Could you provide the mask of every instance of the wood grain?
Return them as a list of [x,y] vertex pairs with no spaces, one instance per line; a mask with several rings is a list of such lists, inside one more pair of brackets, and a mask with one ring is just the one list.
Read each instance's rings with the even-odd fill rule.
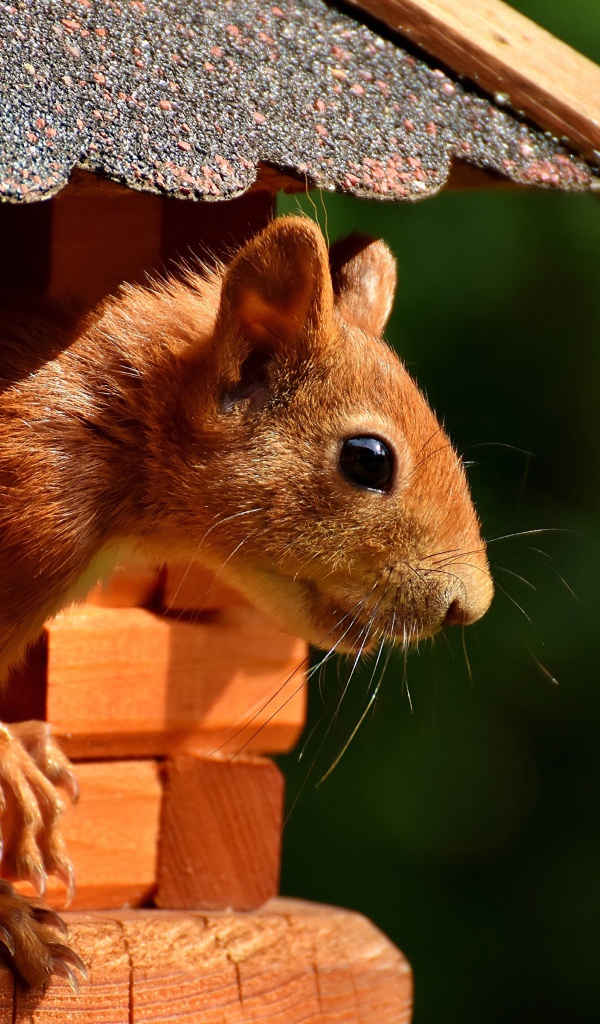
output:
[[180,910],[194,908],[251,910],[261,906],[278,892],[284,790],[283,777],[275,764],[268,760],[248,757],[231,760],[182,756],[168,763],[160,831],[156,906]]
[[[18,1024],[119,1023],[138,1024],[261,1024],[410,1024],[412,989],[410,968],[401,953],[366,918],[352,912],[278,898],[256,913],[242,914],[227,912],[178,913],[145,910],[66,915],[74,947],[90,967],[90,982],[82,984],[80,997],[75,997],[61,980],[53,980],[45,993],[17,994],[15,1018]],[[0,971],[0,989],[6,973]]]
[[98,186],[95,176],[80,172],[76,175],[78,188],[66,187],[52,201],[51,268],[48,295],[59,300],[75,300],[89,309],[107,295],[115,292],[121,282],[142,282],[147,273],[160,268],[162,201],[158,196],[139,193],[115,184]]
[[506,93],[513,108],[524,111],[535,123],[560,137],[566,135],[573,147],[588,155],[600,148],[600,67],[500,0],[348,0],[352,5],[370,13],[458,73],[469,77],[487,91]]
[[136,608],[109,609],[83,605],[61,615],[46,626],[47,668],[46,715],[67,754],[73,758],[162,756],[184,750],[208,754],[220,748],[231,754],[244,749],[258,753],[288,750],[297,740],[305,719],[304,671],[307,645],[282,632],[252,608],[234,607],[211,614],[194,623]]
[[[157,856],[162,789],[157,765],[153,760],[81,764],[76,769],[81,794],[78,804],[65,806],[62,831],[75,870],[77,889],[72,905],[76,909],[88,909],[136,906],[148,901],[156,886]],[[51,877],[48,887],[48,902],[58,910],[64,906],[64,889],[59,881]],[[28,883],[18,882],[17,889],[28,894],[33,893]],[[7,826],[3,817],[3,829]]]
[[[81,916],[70,913],[64,915],[69,924],[71,936],[69,940],[74,948],[81,951],[89,971],[89,981],[82,983],[79,995],[75,996],[65,982],[53,979],[45,992],[16,989],[14,995],[14,1016],[0,1017],[1,1024],[86,1024],[132,1024],[130,1009],[131,998],[130,957],[124,937],[122,923],[117,919],[106,919],[102,913]],[[8,972],[3,969],[0,975],[2,981]]]
[[122,282],[143,282],[156,273],[178,273],[183,263],[197,257],[203,262],[227,258],[241,243],[266,226],[273,215],[273,199],[267,184],[234,200],[210,203],[178,200],[137,191],[79,169],[72,171],[69,185],[47,204],[35,204],[49,209],[52,221],[50,256],[40,268],[40,281],[50,297],[76,301],[89,309],[107,295],[114,293]]

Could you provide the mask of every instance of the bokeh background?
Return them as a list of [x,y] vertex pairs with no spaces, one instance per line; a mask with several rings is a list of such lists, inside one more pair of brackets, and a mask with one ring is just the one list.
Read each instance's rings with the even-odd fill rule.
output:
[[[391,657],[375,708],[335,770],[319,784],[359,718],[372,682],[368,664],[356,675],[340,708],[337,703],[350,667],[340,660],[310,691],[310,724],[300,751],[284,759],[290,810],[284,841],[283,892],[358,909],[375,921],[403,950],[413,965],[416,982],[415,1024],[599,1024],[600,1005],[600,200],[531,190],[448,193],[415,205],[362,202],[339,196],[281,199],[280,213],[302,208],[335,238],[355,228],[385,237],[400,260],[400,288],[388,335],[424,389],[467,460],[473,492],[482,517],[498,592],[489,616],[465,633],[466,656],[459,629],[409,657],[405,671],[401,657]],[[515,6],[600,63],[600,2],[591,0],[520,0]]]

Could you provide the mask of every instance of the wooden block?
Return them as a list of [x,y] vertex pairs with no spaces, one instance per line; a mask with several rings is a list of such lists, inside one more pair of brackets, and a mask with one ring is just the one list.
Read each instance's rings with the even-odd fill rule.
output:
[[492,94],[499,92],[507,94],[513,109],[522,110],[538,125],[560,137],[566,135],[573,146],[585,154],[600,149],[600,67],[500,0],[349,0],[354,6],[367,11],[460,74],[467,76]]
[[280,632],[250,608],[231,609],[208,621],[191,624],[138,609],[107,610],[87,607],[69,612],[48,625],[48,684],[46,712],[67,752],[73,757],[162,755],[185,747],[209,753],[221,745],[235,753],[247,742],[249,750],[285,750],[294,743],[304,723],[304,695],[300,667],[305,657],[305,644]]
[[181,756],[168,763],[159,841],[158,886],[155,899],[156,906],[172,909],[191,909],[195,908],[251,910],[261,906],[278,892],[284,790],[283,777],[275,764],[267,759],[243,758],[233,760]]
[[[80,799],[77,805],[67,805],[63,817],[62,832],[75,870],[77,890],[71,907],[81,909],[109,908],[140,905],[148,900],[155,889],[160,812],[162,792],[157,763],[153,761],[130,761],[78,764],[76,772],[80,788]],[[50,878],[47,899],[51,906],[61,910],[64,904],[64,887],[54,878]],[[19,882],[16,888],[31,895],[29,883]]]
[[159,566],[147,568],[125,565],[117,567],[107,580],[96,585],[87,595],[85,603],[102,607],[115,608],[132,607],[155,608],[162,604],[165,573],[164,568]]
[[309,183],[306,175],[295,171],[291,168],[289,173],[266,163],[259,162],[258,166],[257,177],[250,189],[250,193],[257,191],[266,191],[275,197],[280,190],[287,194],[301,193],[305,194],[314,187]]
[[187,613],[197,611],[201,612],[239,606],[248,606],[248,602],[242,594],[222,581],[217,574],[197,563],[185,564],[178,563],[166,565],[163,598],[163,608],[168,612],[182,611]]
[[45,713],[67,754],[73,758],[163,756],[183,749],[208,754],[222,747],[227,753],[285,751],[295,744],[305,718],[304,668],[307,651],[304,643],[282,632],[251,607],[233,607],[193,623],[135,608],[111,609],[85,606],[72,609],[46,625],[46,674],[39,684],[46,687]]
[[23,1024],[62,1024],[76,1019],[79,1024],[122,1024],[240,1024],[407,1024],[411,1018],[412,985],[410,968],[402,954],[368,920],[352,912],[279,898],[257,913],[239,914],[228,912],[176,913],[157,910],[110,911],[94,914],[65,914],[73,945],[91,969],[89,982],[82,984],[80,997],[74,997],[63,982],[53,981],[45,993],[17,994],[16,1015],[6,1019]]

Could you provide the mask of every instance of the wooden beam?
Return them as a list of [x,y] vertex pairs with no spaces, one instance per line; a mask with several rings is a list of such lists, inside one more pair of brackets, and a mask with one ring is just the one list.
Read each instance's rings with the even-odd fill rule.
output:
[[0,1010],[5,1010],[5,1020],[26,1024],[57,1024],[58,1020],[122,1024],[245,1024],[403,1024],[411,1020],[412,982],[410,967],[401,953],[375,926],[357,913],[280,898],[255,913],[210,912],[188,913],[148,910],[112,911],[64,915],[69,926],[71,943],[90,968],[90,977],[76,997],[63,981],[54,977],[44,992],[15,989],[12,974],[0,966]]
[[[26,665],[21,675],[26,694],[38,714],[42,707],[66,753],[73,758],[162,756],[182,751],[209,754],[218,748],[230,754],[283,752],[294,746],[305,721],[305,674],[306,644],[284,633],[255,609],[243,606],[208,612],[191,622],[181,615],[158,615],[140,608],[107,608],[88,605],[71,609],[47,624],[42,649],[33,648],[34,666]],[[34,669],[32,685],[26,685],[29,669]],[[4,712],[3,720],[15,720]]]
[[448,181],[444,187],[444,191],[471,191],[485,189],[520,191],[526,190],[528,186],[519,184],[492,172],[483,170],[459,160],[453,160]]
[[[49,273],[47,292],[50,298],[64,301],[75,300],[82,308],[90,308],[107,295],[114,293],[122,282],[143,282],[156,273],[177,273],[181,264],[197,256],[201,262],[211,262],[215,257],[227,259],[233,250],[268,224],[273,215],[272,183],[268,175],[252,192],[233,200],[216,202],[184,202],[134,190],[77,168],[72,172],[69,184],[48,203],[31,204],[31,208],[44,208],[46,218],[51,217],[51,240],[42,260],[34,245],[34,255],[27,251],[34,264],[27,287],[39,290]],[[26,228],[33,216],[18,209],[16,214],[0,216],[0,227],[7,221],[9,234],[14,221]],[[0,236],[0,265],[8,260],[15,245],[12,240],[5,244]]]
[[212,263],[217,259],[228,261],[235,250],[265,227],[274,215],[273,193],[266,183],[262,189],[251,190],[234,199],[212,202],[192,201],[170,198],[162,198],[162,233],[161,260],[168,273],[178,273],[181,264],[198,258],[201,264]]
[[560,137],[567,136],[572,146],[593,159],[593,150],[600,150],[600,67],[500,0],[349,0],[350,4],[371,14],[459,74],[466,76],[489,92],[506,94],[511,107],[524,112],[538,125]]

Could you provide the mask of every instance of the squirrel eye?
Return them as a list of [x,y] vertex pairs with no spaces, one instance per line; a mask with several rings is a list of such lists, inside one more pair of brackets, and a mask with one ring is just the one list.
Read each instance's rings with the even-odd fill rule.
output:
[[394,466],[394,460],[392,452],[388,446],[378,438],[366,436],[348,438],[342,446],[339,458],[339,465],[344,476],[354,485],[363,488],[385,492],[390,489]]

